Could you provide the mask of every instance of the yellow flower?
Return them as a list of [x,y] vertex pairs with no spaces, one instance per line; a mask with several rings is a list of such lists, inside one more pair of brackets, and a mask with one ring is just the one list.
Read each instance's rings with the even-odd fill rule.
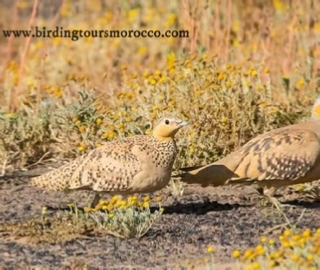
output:
[[306,238],[310,238],[311,236],[311,230],[309,229],[305,229],[302,234],[303,237]]
[[15,61],[11,61],[8,68],[7,69],[11,71],[13,71],[17,70],[18,66],[16,62]]
[[79,147],[78,145],[78,151],[80,151],[81,152],[86,150],[88,148],[84,145],[80,145]]
[[275,240],[271,239],[269,241],[269,245],[274,245],[275,244]]
[[102,205],[102,208],[101,209],[105,211],[108,210],[108,206],[106,205]]
[[100,205],[107,205],[108,203],[106,200],[102,199],[100,199],[99,202]]
[[213,253],[215,251],[213,246],[208,246],[207,249],[208,254],[209,253]]
[[42,207],[42,209],[41,214],[44,215],[47,213],[47,207]]
[[287,229],[283,232],[283,236],[286,237],[290,236],[291,235],[291,231],[288,229]]
[[229,88],[232,86],[232,83],[229,81],[228,80],[225,84],[226,87]]
[[259,263],[258,262],[254,262],[252,265],[252,269],[255,270],[260,270],[261,268]]
[[144,202],[148,202],[152,199],[148,196],[145,196],[143,199]]
[[138,199],[137,196],[129,196],[127,200],[129,204],[130,203],[136,203]]
[[102,119],[101,118],[97,118],[96,120],[96,124],[99,125],[102,123]]
[[127,202],[123,200],[119,201],[117,201],[115,205],[115,207],[120,208],[122,208],[126,206],[127,204]]
[[80,125],[79,130],[81,133],[85,131],[86,129],[86,127],[85,126],[81,126]]
[[255,257],[254,250],[252,249],[248,249],[244,252],[243,257],[244,259],[251,260]]
[[115,133],[112,131],[108,131],[110,132],[106,132],[102,135],[106,138],[113,139],[115,137]]
[[314,259],[314,255],[312,254],[308,254],[306,257],[307,260],[309,261],[313,261]]
[[297,254],[293,254],[291,257],[292,261],[296,262],[296,263],[300,260],[300,256]]
[[266,243],[268,239],[266,238],[268,237],[263,236],[262,238],[261,236],[261,241],[262,243]]
[[257,72],[253,69],[250,70],[250,74],[252,77],[256,77],[257,76]]
[[265,67],[263,71],[263,72],[267,74],[270,73],[270,69],[267,67]]
[[227,119],[228,118],[224,117],[220,119],[220,123],[224,124],[227,123]]
[[107,210],[109,211],[113,211],[114,207],[114,205],[109,203],[107,206]]
[[138,54],[143,55],[147,53],[147,48],[144,46],[143,46],[139,48],[138,53]]
[[144,202],[143,205],[144,208],[149,208],[149,202]]
[[239,250],[234,250],[232,254],[233,257],[235,258],[239,258],[241,254]]
[[149,73],[146,71],[145,70],[142,74],[143,77],[146,78],[149,76]]
[[276,260],[280,258],[282,258],[280,257],[284,254],[283,253],[282,251],[278,251],[274,252],[274,253],[269,256],[271,256]]
[[173,13],[170,13],[168,18],[167,19],[165,23],[166,27],[168,28],[175,24],[175,23],[177,19],[177,15]]
[[157,202],[161,202],[163,199],[163,197],[161,196],[156,196],[155,199]]
[[150,77],[149,82],[151,85],[155,85],[157,82],[154,78],[151,78]]
[[272,261],[269,262],[270,269],[271,268],[272,268],[276,266],[276,262],[272,260]]
[[170,106],[175,106],[176,105],[176,101],[175,100],[171,100],[169,103]]
[[112,197],[110,201],[110,204],[114,204],[118,201],[119,197],[116,195]]
[[302,78],[301,78],[297,81],[296,86],[296,88],[301,89],[305,84],[305,80]]
[[130,21],[131,22],[135,20],[137,18],[141,11],[140,12],[140,8],[135,8],[128,11],[128,17]]
[[256,254],[261,256],[264,255],[265,251],[263,246],[261,245],[259,245],[257,246],[255,252],[256,250]]
[[87,213],[91,212],[93,210],[89,207],[84,207],[84,212]]
[[218,79],[219,80],[221,81],[225,79],[226,75],[225,74],[221,72],[220,74],[219,72]]
[[302,238],[298,241],[298,245],[300,248],[304,248],[305,244],[305,240],[306,239]]
[[291,247],[291,243],[289,241],[285,240],[283,241],[282,241],[281,245],[282,243],[282,247],[286,248]]
[[273,5],[276,10],[280,13],[284,12],[286,9],[286,4],[283,2],[279,0],[273,0]]
[[108,218],[113,218],[114,217],[114,213],[110,213],[108,216],[110,217]]
[[296,185],[296,190],[298,191],[302,191],[304,189],[304,185],[303,184],[300,184]]

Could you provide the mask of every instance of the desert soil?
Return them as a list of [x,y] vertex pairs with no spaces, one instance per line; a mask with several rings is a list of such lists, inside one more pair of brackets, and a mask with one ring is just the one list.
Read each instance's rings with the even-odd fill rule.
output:
[[[208,257],[206,250],[207,246],[212,244],[215,248],[214,259],[217,265],[216,269],[233,269],[231,255],[234,249],[244,250],[257,244],[263,234],[275,226],[284,223],[283,218],[270,207],[262,207],[257,202],[258,198],[254,190],[250,187],[242,188],[226,187],[214,188],[202,188],[198,186],[190,186],[185,189],[185,194],[177,198],[173,197],[168,188],[156,193],[164,196],[164,203],[165,212],[145,236],[140,239],[122,239],[111,236],[100,237],[96,236],[79,238],[69,243],[63,244],[33,244],[0,233],[0,269],[35,269],[81,269],[85,265],[90,269],[191,269],[193,264],[196,269],[203,269],[203,258]],[[28,182],[32,175],[40,174],[42,169],[14,174],[0,178],[0,223],[27,220],[40,213],[43,206],[47,206],[51,214],[71,202],[75,202],[79,205],[84,204],[88,197],[88,193],[83,191],[75,192],[67,194],[58,192],[48,192],[29,186]],[[320,202],[311,202],[304,200],[301,195],[293,192],[287,188],[281,194],[280,200],[288,205],[284,209],[291,222],[301,228],[315,228],[320,226]],[[266,236],[275,237],[279,233],[279,229],[274,229]]]

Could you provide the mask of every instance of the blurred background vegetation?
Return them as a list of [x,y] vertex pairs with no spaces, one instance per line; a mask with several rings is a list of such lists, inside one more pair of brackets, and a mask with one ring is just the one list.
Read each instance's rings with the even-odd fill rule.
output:
[[72,30],[189,30],[189,38],[85,38],[74,41],[68,38],[5,38],[1,30],[0,40],[0,175],[16,169],[29,168],[35,165],[60,159],[70,159],[100,145],[105,141],[135,134],[150,134],[154,122],[163,114],[174,114],[190,122],[190,126],[178,135],[180,153],[175,168],[211,162],[235,149],[254,136],[271,129],[304,120],[308,116],[310,108],[320,89],[320,1],[255,0],[195,1],[188,0],[164,1],[62,0],[58,1],[40,0],[0,0],[0,30],[30,29],[36,26],[54,30],[56,26]]

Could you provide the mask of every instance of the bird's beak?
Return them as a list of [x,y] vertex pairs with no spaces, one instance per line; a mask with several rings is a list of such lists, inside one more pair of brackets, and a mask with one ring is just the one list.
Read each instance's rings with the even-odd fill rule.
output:
[[189,124],[187,122],[183,121],[179,122],[178,121],[178,126],[181,127],[186,126]]

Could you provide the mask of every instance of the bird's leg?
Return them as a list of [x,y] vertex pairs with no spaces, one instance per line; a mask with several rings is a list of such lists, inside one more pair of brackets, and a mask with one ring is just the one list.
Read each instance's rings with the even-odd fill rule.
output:
[[97,193],[96,191],[94,199],[91,204],[91,208],[95,208],[98,203],[99,203],[100,199],[100,193]]
[[272,203],[269,198],[265,193],[265,189],[262,187],[256,187],[256,189],[259,194],[261,199],[260,200],[259,204],[264,207],[267,206],[268,203]]
[[276,207],[278,209],[282,207],[281,203],[277,200],[274,196],[276,192],[276,188],[272,187],[270,188],[258,186],[256,189],[261,197],[260,205],[265,207],[266,206],[270,203]]
[[273,187],[274,188],[264,189],[263,190],[263,195],[271,204],[275,206],[275,207],[278,211],[283,217],[285,219],[285,223],[280,225],[282,226],[281,227],[291,226],[291,222],[290,221],[286,215],[283,210],[283,207],[280,201],[274,197],[274,193],[275,194],[277,189]]

